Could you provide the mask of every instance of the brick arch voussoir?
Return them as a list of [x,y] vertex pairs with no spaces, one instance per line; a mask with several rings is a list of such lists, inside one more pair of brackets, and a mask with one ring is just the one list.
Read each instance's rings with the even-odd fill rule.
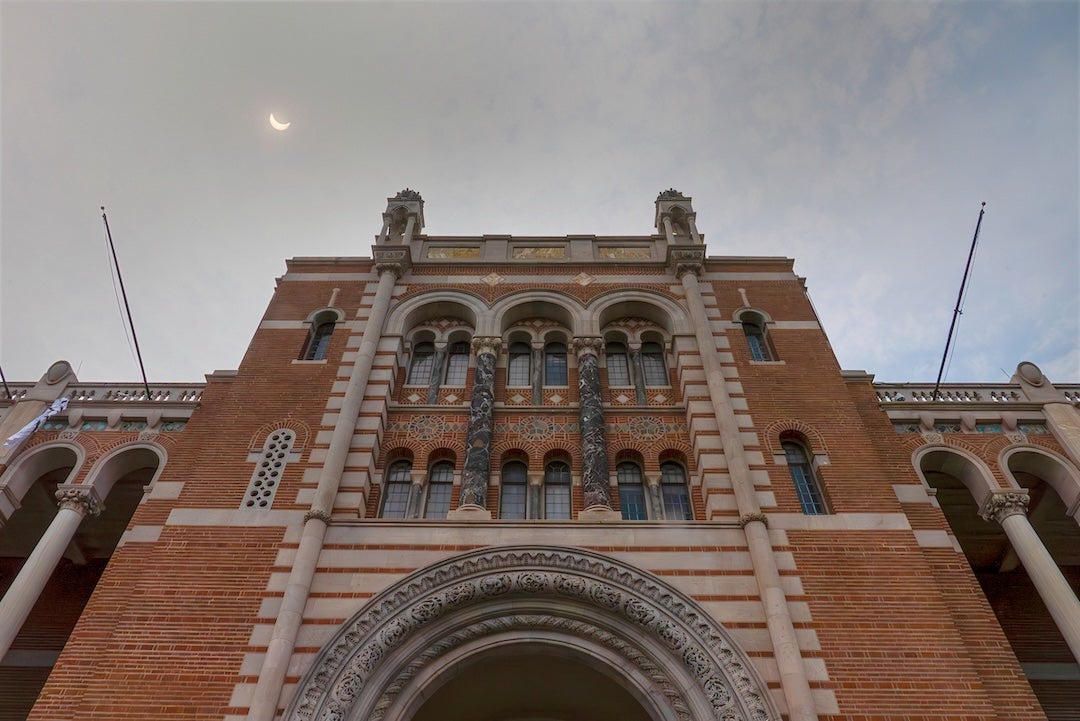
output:
[[814,454],[825,454],[829,452],[823,436],[812,426],[798,419],[781,419],[772,423],[765,429],[764,436],[766,445],[770,453],[774,454],[783,452],[781,441],[781,436],[785,433],[794,433],[804,438],[810,447],[810,451]]
[[296,419],[287,418],[281,420],[265,423],[254,432],[249,443],[249,449],[262,449],[267,439],[272,432],[284,429],[292,430],[296,435],[294,448],[308,448],[311,434],[310,428],[307,424]]

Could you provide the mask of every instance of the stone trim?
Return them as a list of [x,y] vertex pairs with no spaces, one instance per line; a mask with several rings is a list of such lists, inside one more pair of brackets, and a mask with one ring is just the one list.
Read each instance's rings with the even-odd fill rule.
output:
[[[377,719],[401,687],[399,673],[414,673],[454,644],[453,639],[500,632],[505,629],[558,627],[568,631],[576,630],[609,649],[614,648],[644,671],[637,659],[641,654],[654,660],[661,688],[681,688],[690,707],[710,708],[712,718],[734,721],[778,721],[780,717],[761,678],[724,628],[688,597],[656,578],[629,565],[585,550],[540,546],[521,546],[471,551],[412,574],[372,599],[322,650],[302,680],[283,718],[290,721],[341,720],[362,716]],[[694,718],[676,698],[669,701],[680,720]],[[478,624],[478,606],[489,610]],[[594,617],[598,625],[580,619]],[[433,634],[429,644],[420,642]]]

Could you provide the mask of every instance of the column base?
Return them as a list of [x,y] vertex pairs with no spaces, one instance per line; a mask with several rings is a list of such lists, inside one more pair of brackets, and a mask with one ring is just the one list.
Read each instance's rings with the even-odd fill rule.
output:
[[475,505],[463,505],[456,509],[452,510],[447,513],[447,520],[458,520],[471,521],[492,520],[492,516],[490,511],[482,507]]
[[614,510],[608,507],[596,505],[598,506],[592,506],[581,511],[578,515],[578,520],[585,522],[611,522],[623,520],[620,512]]

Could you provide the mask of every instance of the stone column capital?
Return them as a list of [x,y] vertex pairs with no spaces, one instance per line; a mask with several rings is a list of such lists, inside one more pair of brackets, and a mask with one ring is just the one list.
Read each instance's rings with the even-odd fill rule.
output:
[[986,521],[993,520],[1001,524],[1007,518],[1014,515],[1026,515],[1030,499],[1026,493],[1010,492],[993,493],[978,514]]
[[590,354],[598,357],[604,346],[604,340],[600,337],[580,337],[573,339],[571,346],[576,354],[576,357],[580,359],[583,355]]
[[498,356],[502,346],[502,338],[495,336],[477,336],[472,339],[471,344],[471,348],[474,354],[478,355],[488,354]]
[[411,264],[411,256],[407,247],[397,247],[393,248],[381,247],[372,248],[375,262],[374,268],[380,276],[384,273],[389,272],[394,274],[396,279],[400,279]]
[[82,514],[96,516],[100,514],[103,509],[94,496],[90,487],[82,488],[77,488],[70,486],[58,488],[55,494],[59,508],[64,509],[74,510]]
[[374,268],[379,275],[389,272],[394,274],[395,279],[399,279],[404,275],[405,269],[401,263],[385,262],[382,262],[375,264]]
[[331,522],[331,514],[321,509],[313,509],[305,513],[304,518],[305,525],[309,521],[315,519],[322,521],[325,525],[329,525]]
[[668,247],[668,264],[673,270],[677,278],[681,278],[686,274],[691,273],[696,276],[700,275],[703,271],[705,256],[705,250],[703,246],[683,247]]
[[768,519],[765,513],[762,512],[746,513],[739,520],[740,527],[744,528],[751,523],[759,522],[768,527]]

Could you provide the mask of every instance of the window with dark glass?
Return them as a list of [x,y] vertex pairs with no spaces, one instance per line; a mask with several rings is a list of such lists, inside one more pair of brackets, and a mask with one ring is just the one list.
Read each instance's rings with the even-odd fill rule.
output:
[[435,464],[430,468],[427,485],[424,518],[431,519],[445,519],[450,508],[453,483],[453,465],[449,462],[444,461]]
[[470,356],[470,348],[467,342],[449,344],[444,385],[451,386],[465,386]]
[[692,512],[684,468],[679,463],[667,462],[661,465],[661,492],[664,509],[664,515],[667,520],[692,520]]
[[526,519],[527,479],[527,470],[525,464],[518,462],[510,462],[503,467],[501,478],[500,501],[500,519],[521,520]]
[[635,462],[622,462],[617,465],[617,477],[621,512],[623,520],[647,520],[642,470]]
[[545,470],[544,485],[544,516],[548,519],[571,519],[571,488],[570,467],[564,462],[551,462]]
[[670,384],[665,362],[663,348],[660,343],[651,342],[642,344],[641,354],[645,378],[646,386],[666,386]]
[[335,325],[334,321],[323,321],[314,325],[309,336],[302,358],[304,360],[321,360],[325,359],[328,348]]
[[415,346],[412,357],[407,381],[408,385],[421,385],[425,386],[430,384],[432,370],[434,363],[435,349],[433,343],[420,343]]
[[532,351],[529,343],[519,342],[510,343],[508,354],[507,386],[532,386],[531,369],[531,361]]
[[545,348],[544,356],[545,366],[544,385],[551,386],[564,386],[568,384],[567,363],[567,346],[562,343],[549,343]]
[[629,368],[628,356],[625,345],[621,343],[611,343],[606,346],[605,353],[609,386],[628,386],[632,385]]
[[782,446],[790,473],[804,514],[824,514],[828,513],[824,503],[820,487],[814,474],[812,465],[805,449],[801,444],[793,441],[783,441]]
[[409,493],[411,486],[411,463],[407,461],[398,461],[391,465],[386,475],[382,513],[382,518],[404,518],[408,502]]
[[765,336],[765,332],[762,324],[756,320],[744,319],[742,323],[743,331],[747,341],[751,359],[755,361],[769,361],[773,360],[772,354]]

